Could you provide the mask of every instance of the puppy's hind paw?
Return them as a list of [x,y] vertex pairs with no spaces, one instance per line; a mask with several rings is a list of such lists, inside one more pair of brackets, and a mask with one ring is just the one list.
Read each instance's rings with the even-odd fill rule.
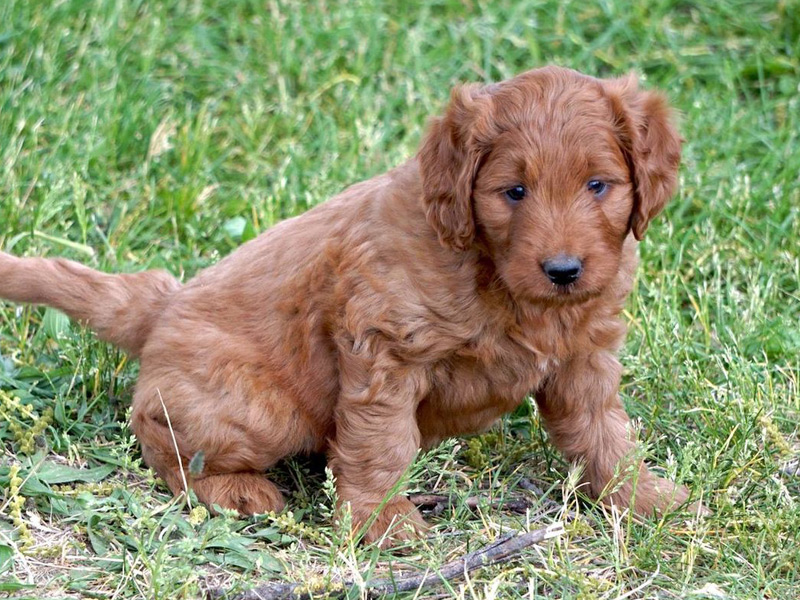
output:
[[215,504],[223,508],[233,509],[244,515],[261,514],[269,512],[281,512],[285,506],[285,501],[280,491],[266,476],[260,473],[241,472],[212,475],[193,481],[192,486],[199,500],[211,508]]

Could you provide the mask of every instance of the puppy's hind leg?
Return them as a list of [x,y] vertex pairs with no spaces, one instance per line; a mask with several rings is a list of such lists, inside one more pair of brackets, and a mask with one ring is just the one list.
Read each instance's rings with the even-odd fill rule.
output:
[[[284,497],[263,472],[281,458],[260,442],[261,436],[238,425],[232,426],[224,416],[208,415],[201,421],[185,406],[202,404],[197,389],[185,383],[178,385],[172,385],[163,389],[148,385],[140,386],[135,397],[132,418],[132,427],[140,442],[144,460],[167,484],[173,494],[178,495],[191,487],[199,501],[213,509],[215,504],[222,508],[233,509],[243,514],[259,514],[273,511],[280,512],[285,506]],[[200,473],[190,473],[189,466],[191,459],[201,451],[203,455],[203,467]]]

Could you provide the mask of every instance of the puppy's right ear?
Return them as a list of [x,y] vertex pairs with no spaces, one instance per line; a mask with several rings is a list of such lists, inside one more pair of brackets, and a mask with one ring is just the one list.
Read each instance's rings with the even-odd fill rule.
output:
[[491,99],[480,85],[468,85],[455,88],[451,94],[451,100],[444,116],[433,121],[418,153],[418,159],[422,178],[423,198],[428,222],[435,229],[442,245],[458,250],[464,250],[470,246],[474,238],[475,228],[472,205],[472,190],[482,154],[476,142],[477,127],[485,120],[481,117],[487,114]]

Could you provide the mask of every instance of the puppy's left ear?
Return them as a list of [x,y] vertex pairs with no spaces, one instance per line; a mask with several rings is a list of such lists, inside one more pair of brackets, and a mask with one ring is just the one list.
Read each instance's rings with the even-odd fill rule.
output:
[[675,192],[677,185],[682,140],[673,122],[672,112],[664,96],[657,92],[639,90],[636,76],[632,74],[626,77],[604,82],[614,113],[619,140],[628,162],[634,189],[634,204],[630,220],[630,228],[637,240],[642,239],[652,218],[660,212]]

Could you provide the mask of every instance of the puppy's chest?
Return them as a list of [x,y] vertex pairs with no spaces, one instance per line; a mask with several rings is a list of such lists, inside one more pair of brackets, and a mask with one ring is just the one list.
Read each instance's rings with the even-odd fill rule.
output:
[[419,406],[418,421],[425,445],[429,445],[449,436],[483,431],[489,427],[501,416],[517,407],[527,395],[539,387],[549,372],[558,365],[566,348],[558,339],[520,333],[507,335],[486,336],[457,350],[449,357],[434,366],[431,374],[432,392]]

